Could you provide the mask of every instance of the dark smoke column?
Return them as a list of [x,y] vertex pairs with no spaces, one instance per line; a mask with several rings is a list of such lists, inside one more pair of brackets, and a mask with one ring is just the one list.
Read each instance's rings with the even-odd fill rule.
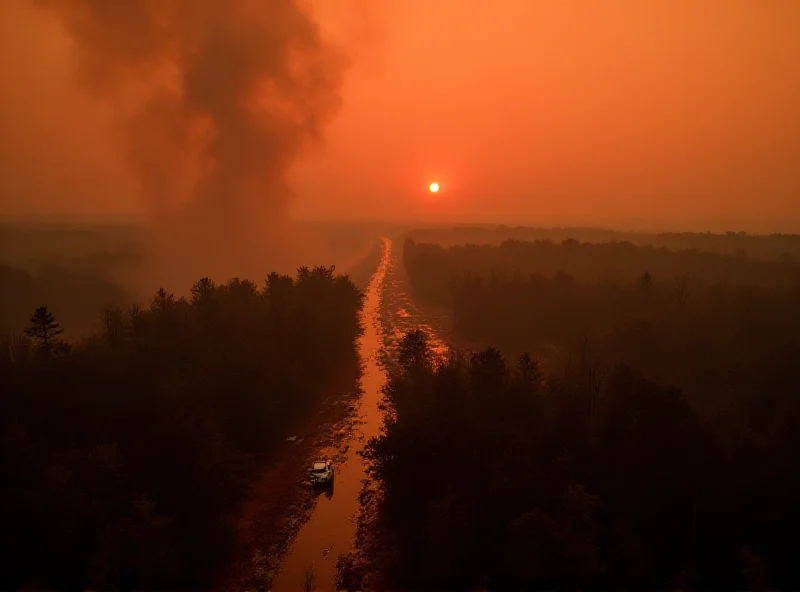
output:
[[320,139],[322,129],[339,105],[339,91],[345,64],[342,56],[323,40],[310,14],[293,0],[34,0],[37,4],[56,13],[73,41],[77,80],[99,100],[110,103],[119,114],[120,152],[131,166],[160,237],[158,258],[169,268],[189,274],[189,279],[212,274],[265,274],[264,266],[282,238],[290,192],[286,180],[287,170],[309,142]]

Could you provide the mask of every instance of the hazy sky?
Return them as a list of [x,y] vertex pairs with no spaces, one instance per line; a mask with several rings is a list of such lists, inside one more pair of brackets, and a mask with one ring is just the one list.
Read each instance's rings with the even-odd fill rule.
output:
[[[348,217],[531,221],[555,219],[586,223],[620,219],[661,220],[687,229],[710,219],[739,220],[738,227],[800,231],[800,3],[796,0],[549,0],[318,0],[311,3],[323,31],[333,36],[350,56],[338,111],[324,131],[324,144],[306,152],[291,170],[292,209],[301,215]],[[113,127],[115,105],[88,95],[76,85],[69,38],[54,15],[25,0],[0,1],[0,42],[2,46],[2,213],[117,213],[141,211],[144,203],[122,157]],[[425,189],[430,181],[438,181],[443,190],[434,198]]]

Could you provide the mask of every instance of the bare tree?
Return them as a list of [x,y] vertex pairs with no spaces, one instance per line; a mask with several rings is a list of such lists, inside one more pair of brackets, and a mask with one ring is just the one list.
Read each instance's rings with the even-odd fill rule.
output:
[[519,357],[517,368],[517,372],[522,383],[531,386],[535,391],[538,387],[542,377],[538,361],[533,360],[531,356],[527,351]]
[[126,325],[130,338],[135,341],[138,340],[141,335],[144,328],[145,320],[145,312],[141,305],[137,304],[132,304],[127,312],[127,320]]
[[679,309],[683,309],[688,301],[690,294],[689,281],[687,275],[683,275],[676,278],[676,301]]
[[104,338],[109,345],[115,346],[124,338],[125,330],[125,316],[123,311],[120,307],[112,306],[104,309],[101,313],[102,333]]
[[6,334],[0,340],[0,364],[12,365],[29,361],[31,352],[31,341],[27,336],[15,334],[10,335]]

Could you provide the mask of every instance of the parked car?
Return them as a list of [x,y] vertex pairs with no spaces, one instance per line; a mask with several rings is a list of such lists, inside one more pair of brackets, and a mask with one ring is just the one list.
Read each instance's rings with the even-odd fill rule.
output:
[[316,461],[313,465],[310,474],[310,478],[312,485],[325,485],[333,483],[334,473],[334,468],[331,460],[326,460],[324,461]]

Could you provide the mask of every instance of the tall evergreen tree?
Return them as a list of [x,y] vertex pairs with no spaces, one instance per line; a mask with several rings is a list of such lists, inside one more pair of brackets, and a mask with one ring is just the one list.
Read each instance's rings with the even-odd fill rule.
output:
[[49,311],[46,306],[39,306],[29,318],[30,326],[24,330],[27,335],[37,342],[39,351],[44,355],[45,359],[49,357],[54,347],[60,343],[57,336],[64,332],[55,318],[53,313]]

